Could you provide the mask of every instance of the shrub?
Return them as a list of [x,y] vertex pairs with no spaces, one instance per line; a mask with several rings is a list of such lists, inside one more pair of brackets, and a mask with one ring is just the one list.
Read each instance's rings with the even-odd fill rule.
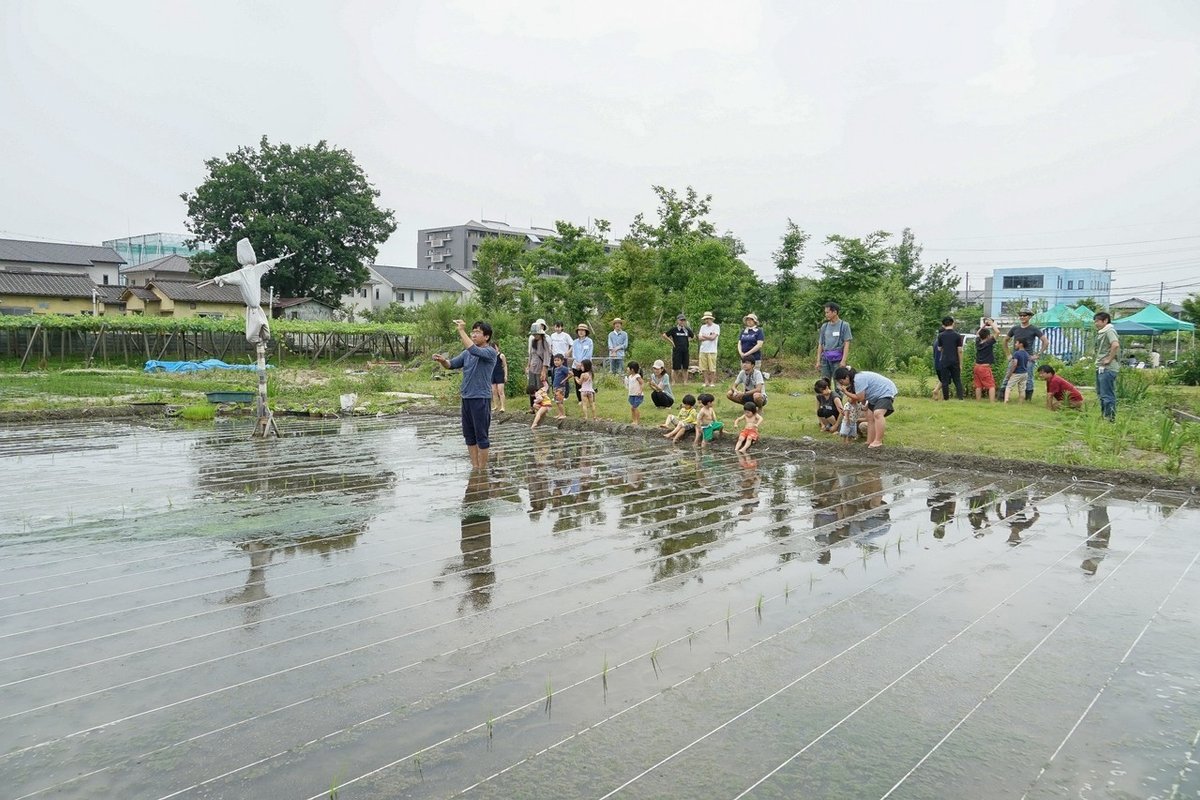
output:
[[1139,403],[1146,399],[1152,382],[1141,370],[1133,369],[1121,369],[1118,373],[1116,388],[1116,393],[1119,400],[1128,403]]
[[1182,354],[1170,371],[1170,376],[1173,382],[1191,386],[1200,386],[1200,349],[1193,349]]

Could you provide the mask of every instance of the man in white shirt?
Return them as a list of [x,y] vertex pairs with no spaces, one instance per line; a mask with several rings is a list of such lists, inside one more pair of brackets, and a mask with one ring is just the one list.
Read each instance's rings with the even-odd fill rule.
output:
[[699,367],[704,378],[704,387],[716,387],[716,366],[720,326],[714,322],[714,314],[710,311],[703,314],[698,336],[699,342]]
[[571,336],[564,332],[564,325],[562,321],[556,321],[554,324],[554,331],[549,337],[549,341],[551,352],[551,358],[555,355],[562,355],[564,358],[564,364],[572,364],[571,352],[573,340]]

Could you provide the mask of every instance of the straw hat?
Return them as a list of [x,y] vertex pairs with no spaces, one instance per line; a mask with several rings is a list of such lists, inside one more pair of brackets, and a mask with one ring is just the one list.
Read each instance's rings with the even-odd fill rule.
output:
[[714,320],[715,318],[711,311],[705,311],[701,318],[703,322],[703,320]]
[[530,335],[545,335],[545,329],[536,322],[531,325],[529,332]]
[[583,330],[590,333],[590,326],[586,323],[579,323],[576,327],[576,331]]
[[624,320],[618,317],[611,320],[612,324],[619,324],[617,323],[623,324]]
[[656,369],[665,369],[665,363],[660,359],[653,361],[652,367]]
[[743,320],[752,320],[756,325],[759,323],[759,319],[755,313],[748,313],[744,316]]

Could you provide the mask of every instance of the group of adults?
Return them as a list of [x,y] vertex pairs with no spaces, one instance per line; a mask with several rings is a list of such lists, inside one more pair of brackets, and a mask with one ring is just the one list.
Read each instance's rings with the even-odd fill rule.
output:
[[[1034,368],[1047,384],[1047,405],[1055,409],[1061,404],[1078,407],[1083,401],[1078,389],[1059,377],[1051,365],[1037,365],[1038,360],[1049,353],[1050,342],[1047,333],[1032,323],[1033,310],[1025,307],[1018,314],[1018,321],[1002,339],[1002,357],[1006,367],[1004,379],[998,388],[993,370],[997,358],[996,345],[1002,338],[994,318],[985,318],[976,335],[973,380],[976,399],[981,400],[985,391],[990,401],[995,402],[998,390],[1004,393],[1006,402],[1011,394],[1023,394],[1026,401],[1031,401],[1034,393]],[[1096,312],[1092,318],[1097,333],[1096,348],[1096,388],[1103,416],[1110,420],[1116,418],[1116,378],[1119,368],[1120,341],[1108,312]],[[939,380],[942,400],[950,400],[950,385],[954,384],[957,400],[965,397],[962,380],[964,337],[955,330],[956,321],[947,315],[934,343],[934,364]]]
[[[656,407],[667,408],[675,404],[674,389],[690,381],[692,342],[698,342],[698,370],[702,380],[701,388],[717,387],[717,358],[721,329],[712,311],[702,314],[699,330],[692,329],[685,314],[678,314],[673,327],[661,333],[660,337],[671,345],[670,370],[662,359],[653,363],[653,373],[644,376],[651,387],[651,398]],[[553,331],[548,331],[545,319],[537,319],[530,327],[527,346],[526,389],[532,408],[533,396],[549,375],[555,355],[561,355],[578,380],[586,360],[595,368],[600,365],[590,326],[586,323],[578,323],[573,337],[566,333],[562,321],[553,322]],[[760,368],[765,338],[757,315],[749,312],[743,319],[743,326],[739,333],[737,351],[742,367],[727,395],[731,401],[742,403],[752,399],[761,409],[767,398],[765,383]],[[625,373],[630,340],[621,317],[611,319],[611,328],[606,337],[607,357],[602,360],[611,374],[621,376]],[[579,381],[576,380],[576,398],[580,399]]]

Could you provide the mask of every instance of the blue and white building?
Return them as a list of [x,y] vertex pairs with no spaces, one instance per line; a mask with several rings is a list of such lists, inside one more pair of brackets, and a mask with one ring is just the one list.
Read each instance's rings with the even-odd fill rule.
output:
[[1112,274],[1106,269],[1083,268],[1068,269],[1053,267],[1020,267],[994,270],[990,278],[985,279],[984,304],[985,315],[1013,319],[1021,308],[1028,307],[1037,312],[1062,303],[1073,305],[1086,298],[1093,298],[1107,307],[1110,302]]

